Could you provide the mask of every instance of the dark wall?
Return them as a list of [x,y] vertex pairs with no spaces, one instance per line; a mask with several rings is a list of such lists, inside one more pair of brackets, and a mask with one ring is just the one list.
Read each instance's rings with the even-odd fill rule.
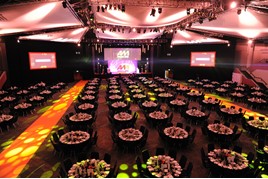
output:
[[[35,41],[22,41],[18,44],[15,38],[9,37],[11,38],[6,39],[6,45],[8,64],[11,84],[17,85],[21,85],[21,86],[42,81],[49,83],[54,83],[59,81],[70,82],[74,81],[74,74],[78,69],[84,79],[88,79],[93,77],[93,66],[91,54],[91,48],[86,45],[83,46],[83,43],[79,48],[76,44],[70,43],[59,43],[55,42]],[[30,70],[28,52],[56,52],[57,65],[57,69]]]
[[[204,44],[192,45],[180,45],[171,47],[167,43],[166,45],[154,46],[154,56],[153,70],[154,76],[164,77],[164,71],[170,68],[173,72],[174,79],[181,80],[192,78],[196,79],[197,78],[201,79],[206,78],[213,80],[223,81],[224,80],[231,80],[232,76],[232,73],[234,69],[234,65],[235,45],[227,46],[226,44],[202,45]],[[216,67],[190,67],[190,60],[191,52],[201,52],[204,51],[216,51]]]

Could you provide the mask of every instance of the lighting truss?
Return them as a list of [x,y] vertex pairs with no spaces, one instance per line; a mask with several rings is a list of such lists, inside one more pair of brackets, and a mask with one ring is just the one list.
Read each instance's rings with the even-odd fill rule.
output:
[[128,6],[132,6],[149,7],[156,7],[154,6],[161,7],[167,7],[171,8],[186,7],[192,8],[197,7],[207,7],[211,5],[212,4],[212,0],[144,0],[140,1],[134,0],[89,0],[89,3],[92,5],[96,5],[115,4],[124,4]]

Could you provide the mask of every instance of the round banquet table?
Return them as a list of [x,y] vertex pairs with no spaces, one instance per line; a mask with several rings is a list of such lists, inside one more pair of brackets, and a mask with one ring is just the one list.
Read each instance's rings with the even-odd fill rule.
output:
[[132,119],[134,117],[132,115],[126,112],[121,112],[117,113],[114,115],[114,119],[118,121],[128,121]]
[[223,118],[227,119],[231,118],[232,119],[236,119],[236,117],[238,117],[240,113],[238,110],[231,108],[220,108],[220,110],[222,114]]
[[249,164],[248,165],[248,161],[245,157],[238,153],[234,151],[227,149],[214,149],[214,150],[208,153],[208,158],[210,162],[212,165],[212,170],[218,171],[221,174],[225,176],[233,177],[237,177],[242,176],[247,172]]
[[138,101],[145,100],[146,99],[146,95],[142,93],[137,93],[132,95],[133,100]]
[[84,131],[79,131],[80,130],[76,131],[71,131],[66,133],[61,136],[59,140],[61,145],[63,149],[65,149],[73,151],[78,151],[82,149],[83,149],[84,146],[87,145],[90,140],[90,136],[91,137],[89,133]]
[[255,131],[255,132],[257,131],[265,134],[266,136],[268,133],[268,121],[267,119],[263,121],[262,121],[258,119],[253,119],[255,120],[250,120],[246,122],[249,124],[249,130],[251,131]]
[[107,178],[110,172],[110,164],[106,163],[104,160],[94,159],[85,159],[87,160],[83,160],[72,165],[68,172],[68,177],[71,178]]
[[149,113],[149,119],[148,117],[149,121],[148,122],[152,124],[155,127],[159,125],[166,124],[168,120],[168,116],[165,112],[159,111],[156,111]]
[[77,113],[72,116],[70,116],[69,120],[74,122],[78,122],[87,121],[91,119],[92,119],[92,115],[87,113]]
[[143,136],[142,132],[137,129],[133,128],[125,128],[127,129],[123,129],[119,131],[118,135],[119,139],[121,142],[125,147],[135,149],[136,146],[140,143]]
[[179,99],[173,99],[175,100],[171,100],[169,103],[170,107],[174,109],[175,110],[181,111],[184,107],[185,109],[187,105],[186,101]]
[[165,178],[169,177],[171,178],[176,177],[176,178],[180,176],[182,172],[182,169],[178,162],[173,158],[169,156],[165,155],[159,155],[157,156],[152,156],[148,159],[146,163],[146,167],[148,171],[152,178],[154,177],[161,178]]
[[96,99],[96,97],[92,95],[84,95],[80,97],[80,100],[83,102],[90,102],[88,103],[95,101]]
[[3,106],[8,106],[8,107],[17,102],[19,99],[16,98],[12,96],[7,96],[3,98],[2,97],[1,102]]
[[109,95],[108,100],[113,101],[118,101],[123,100],[123,96],[121,95],[115,94],[113,95]]
[[18,104],[15,106],[14,107],[15,112],[16,111],[21,115],[23,115],[29,113],[32,109],[33,108],[32,104],[28,103],[23,103],[25,102]]
[[173,94],[166,92],[162,93],[159,93],[158,96],[162,102],[168,102],[174,97]]
[[209,136],[211,136],[215,139],[219,141],[230,141],[233,136],[233,130],[230,128],[222,124],[214,123],[216,124],[210,124],[207,126],[208,130]]
[[83,103],[81,104],[77,107],[81,110],[86,111],[92,109],[94,109],[95,105],[94,107],[94,104],[88,103]]
[[96,87],[94,86],[87,86],[86,89],[89,90],[96,90]]
[[153,111],[157,109],[158,105],[156,102],[152,101],[146,101],[148,100],[145,101],[142,103],[141,104],[142,109],[148,112],[149,112]]
[[3,130],[7,130],[7,126],[9,126],[13,124],[13,121],[12,121],[14,118],[14,116],[7,114],[1,114],[0,117],[0,126],[2,130],[5,129]]
[[168,142],[168,143],[172,144],[176,144],[174,145],[177,146],[187,145],[188,141],[189,134],[188,133],[185,129],[179,127],[173,126],[168,127],[164,128],[163,132],[166,137],[165,137]]

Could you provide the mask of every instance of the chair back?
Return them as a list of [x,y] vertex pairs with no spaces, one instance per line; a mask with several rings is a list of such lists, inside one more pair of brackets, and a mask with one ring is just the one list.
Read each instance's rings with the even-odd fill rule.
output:
[[208,146],[208,152],[213,151],[215,149],[215,145],[213,143],[209,143]]
[[145,164],[150,157],[149,151],[146,149],[145,148],[142,152],[143,163],[144,162]]
[[91,152],[90,157],[90,159],[99,159],[99,152],[93,152],[95,151]]
[[179,164],[180,165],[182,169],[184,169],[187,162],[187,157],[184,155],[182,155],[180,159]]
[[156,148],[156,152],[155,155],[165,155],[165,149],[163,148],[158,148],[160,147]]
[[107,153],[105,153],[104,156],[104,161],[109,164],[111,163],[111,155]]

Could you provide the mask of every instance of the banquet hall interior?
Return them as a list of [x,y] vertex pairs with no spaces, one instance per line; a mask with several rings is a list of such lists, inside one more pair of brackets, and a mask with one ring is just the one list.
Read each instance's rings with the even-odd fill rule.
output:
[[1,0],[0,5],[0,165],[0,178],[65,178],[69,177],[114,178],[157,178],[171,177],[194,178],[241,178],[268,178],[268,172],[268,50],[268,0],[145,0],[141,1],[123,0]]

